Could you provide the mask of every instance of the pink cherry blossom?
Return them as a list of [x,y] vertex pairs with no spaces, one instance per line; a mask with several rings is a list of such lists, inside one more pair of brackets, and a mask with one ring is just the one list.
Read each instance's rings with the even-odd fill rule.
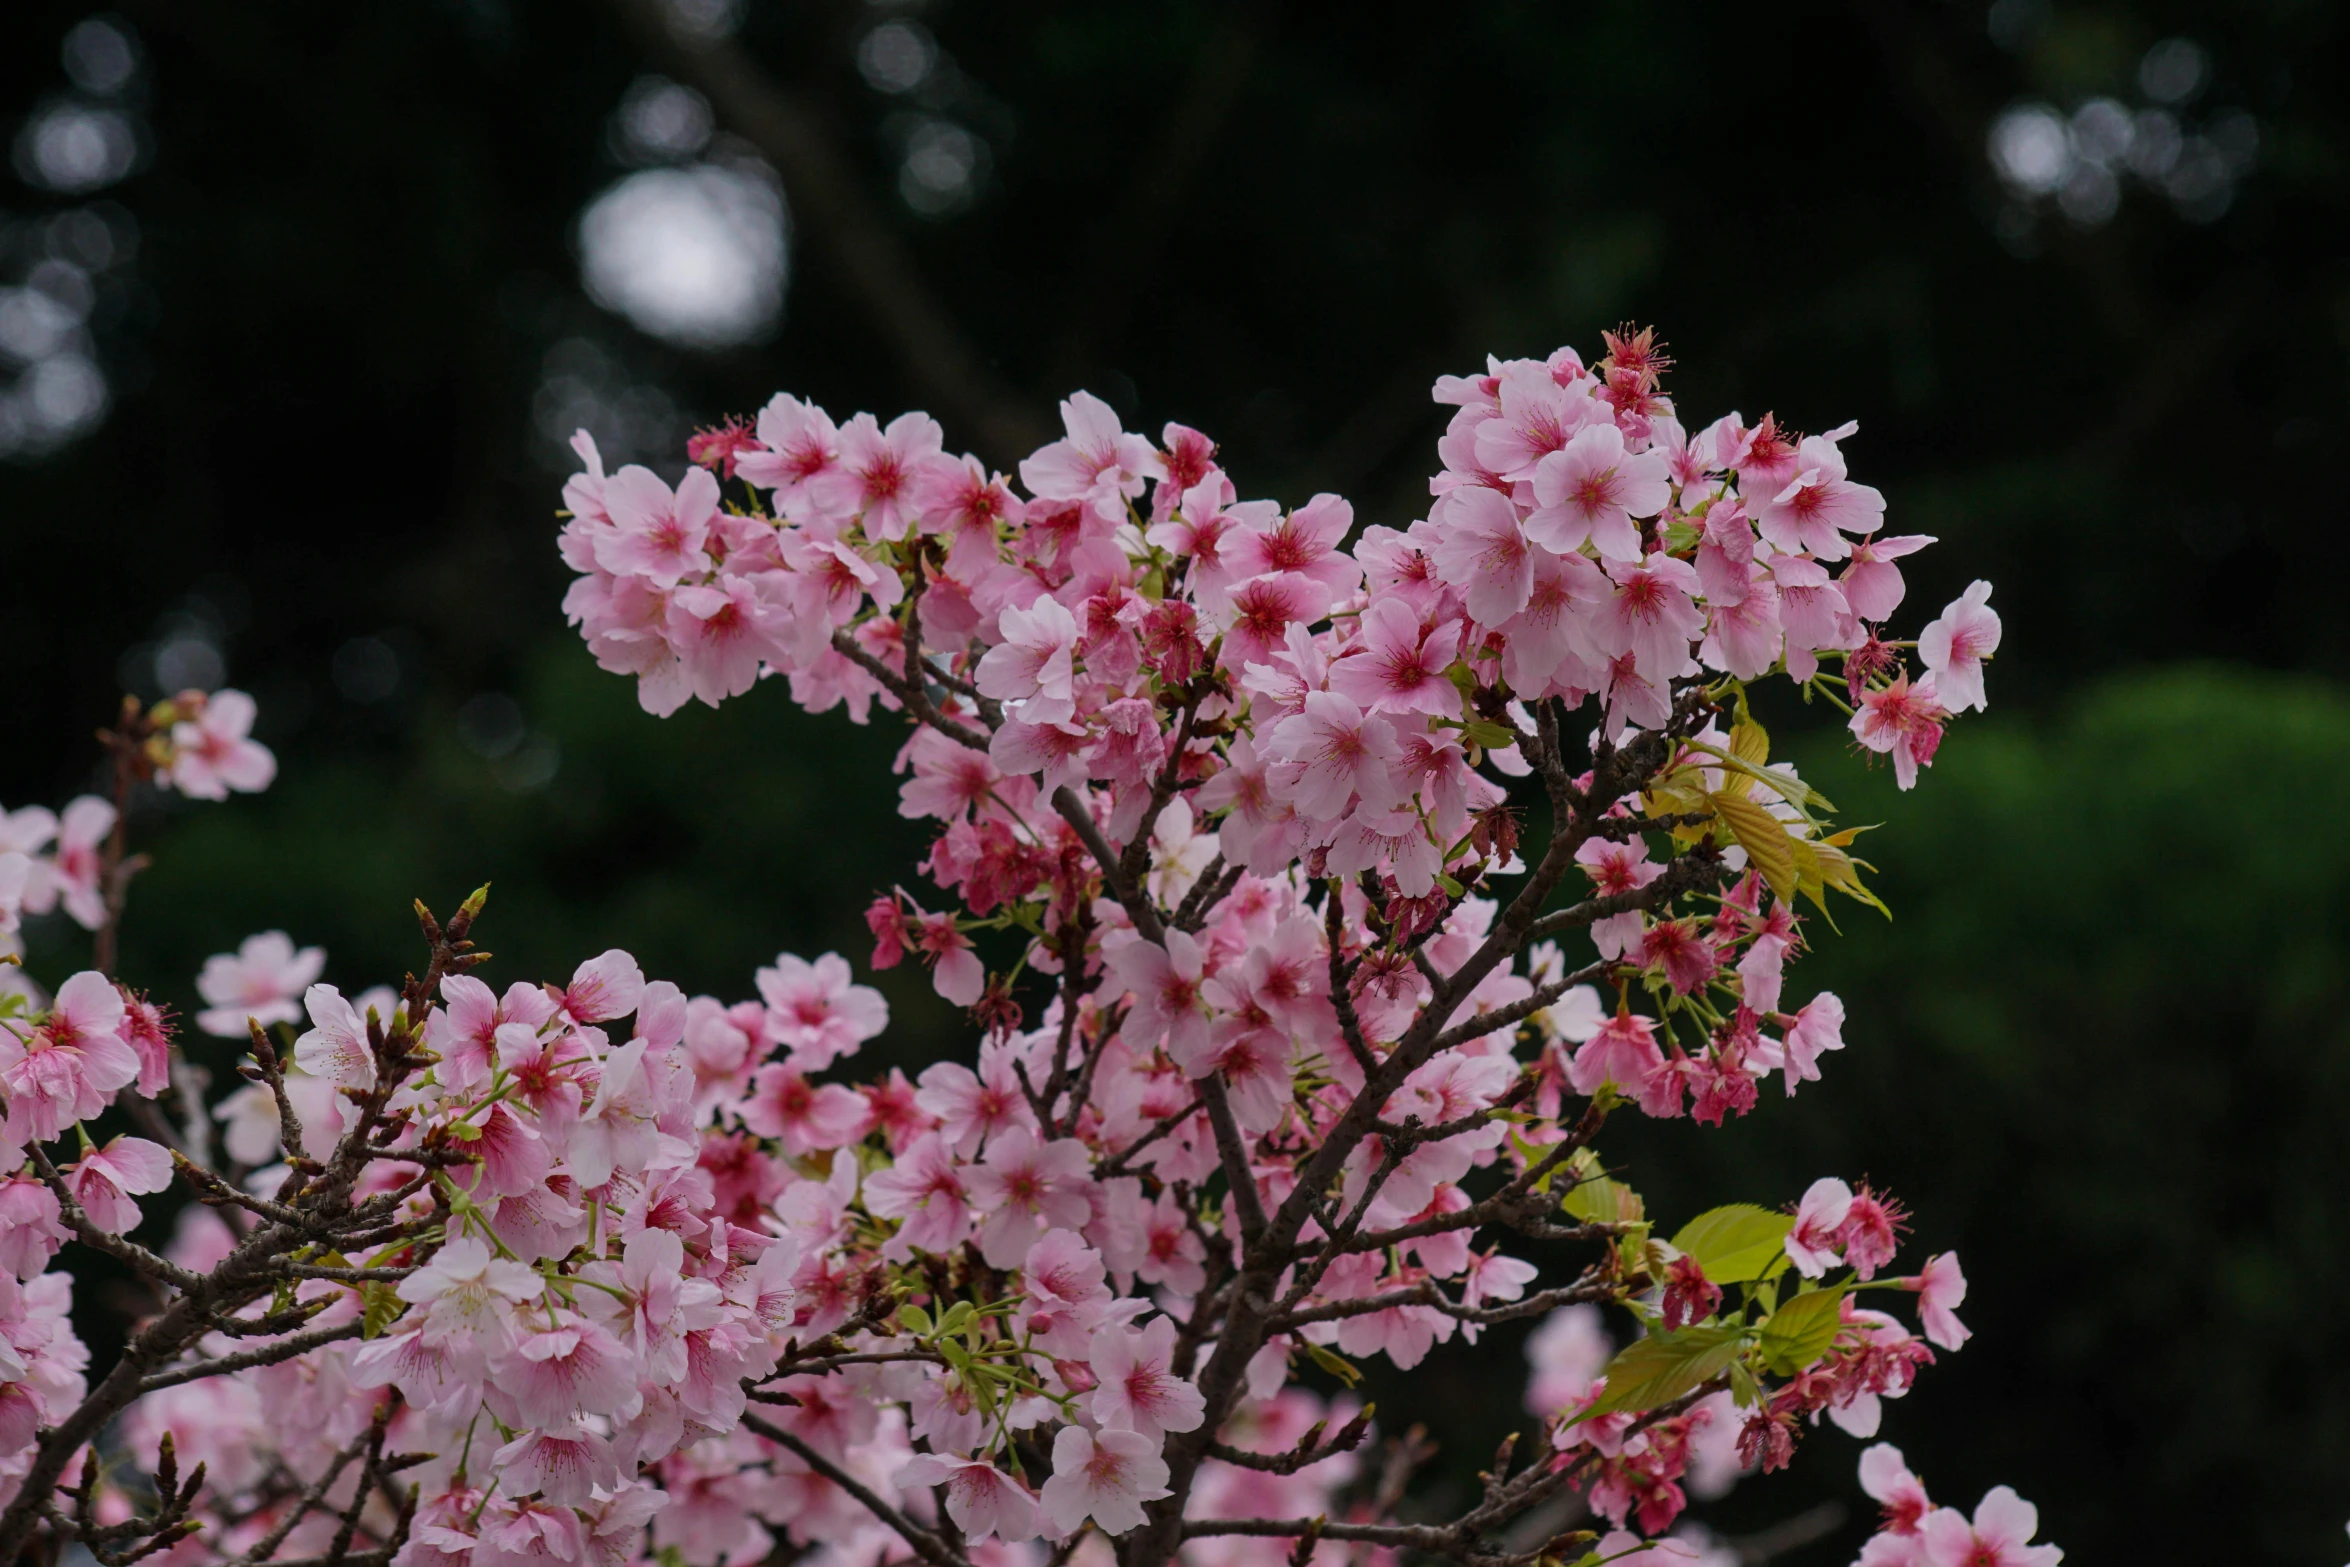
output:
[[1665,458],[1657,453],[1628,454],[1622,433],[1612,424],[1593,424],[1582,429],[1561,449],[1542,458],[1532,474],[1537,508],[1525,521],[1526,536],[1534,542],[1562,555],[1590,542],[1607,561],[1638,561],[1642,556],[1640,532],[1633,519],[1654,517],[1670,502],[1671,490]]
[[1271,756],[1295,769],[1294,776],[1283,780],[1299,812],[1318,820],[1333,820],[1345,812],[1351,798],[1377,810],[1396,803],[1396,786],[1392,769],[1402,756],[1393,728],[1384,718],[1367,714],[1351,700],[1335,692],[1309,692],[1301,712],[1276,724],[1266,747]]
[[1852,428],[1848,426],[1831,436],[1804,437],[1794,453],[1792,477],[1775,494],[1754,493],[1759,503],[1754,512],[1758,531],[1774,548],[1788,553],[1807,552],[1822,560],[1842,560],[1852,552],[1844,534],[1874,534],[1881,526],[1886,508],[1882,494],[1872,487],[1851,482],[1837,441]]
[[982,1254],[993,1267],[1018,1266],[1046,1229],[1081,1227],[1090,1212],[1087,1172],[1092,1164],[1081,1144],[1064,1138],[1039,1143],[1025,1127],[1014,1127],[992,1140],[981,1164],[970,1169],[966,1183],[974,1205],[984,1217],[979,1238]]
[[311,947],[297,949],[284,931],[269,931],[246,937],[235,954],[218,954],[208,958],[196,981],[198,992],[210,1006],[197,1014],[197,1025],[209,1035],[242,1040],[248,1036],[248,1018],[266,1027],[298,1020],[303,1013],[297,999],[317,978],[326,960],[323,948]]
[[313,1027],[298,1036],[293,1059],[303,1071],[343,1087],[368,1088],[376,1082],[376,1066],[365,1017],[333,985],[313,984],[304,992],[304,1006]]
[[2065,1554],[2057,1546],[2029,1544],[2038,1527],[2037,1509],[2004,1484],[1987,1492],[1978,1505],[1971,1521],[1955,1508],[1941,1508],[1926,1516],[1921,1529],[1926,1567],[2056,1567]]
[[73,1123],[97,1116],[116,1091],[133,1082],[139,1074],[139,1057],[119,1036],[125,1015],[123,996],[112,982],[93,970],[75,974],[60,986],[47,1017],[28,1031],[20,1024],[0,1024],[0,1091],[7,1105],[6,1136],[13,1141],[48,1141]]
[[1169,931],[1164,946],[1140,939],[1118,950],[1110,960],[1111,971],[1133,996],[1130,1024],[1139,1039],[1164,1043],[1172,1059],[1189,1069],[1200,1062],[1208,1041],[1207,1016],[1200,1006],[1205,957],[1197,940],[1183,931]]
[[903,539],[915,522],[917,497],[924,492],[929,474],[939,466],[944,430],[926,414],[906,413],[893,420],[885,430],[871,415],[859,414],[840,429],[835,464],[810,484],[816,504],[841,517],[857,516],[869,537],[887,540]]
[[1133,1430],[1149,1437],[1197,1430],[1204,1418],[1205,1402],[1197,1389],[1172,1371],[1176,1324],[1167,1316],[1158,1316],[1139,1331],[1109,1326],[1094,1335],[1088,1359],[1100,1381],[1090,1407],[1094,1418],[1108,1428]]
[[1955,712],[1986,709],[1987,704],[1983,682],[1983,661],[1997,651],[2002,630],[1999,616],[1987,605],[1992,589],[1987,581],[1977,580],[1919,633],[1918,652],[1934,684],[1938,700]]
[[1004,641],[985,655],[978,668],[977,683],[982,693],[999,701],[1018,703],[1021,721],[1031,724],[1054,724],[1068,720],[1074,715],[1074,653],[1080,628],[1068,609],[1049,596],[1039,598],[1027,609],[1006,608],[998,621]]
[[170,775],[173,786],[188,797],[223,801],[231,790],[250,793],[265,790],[276,776],[276,761],[271,751],[248,737],[258,709],[252,697],[245,692],[224,688],[205,698],[191,721],[176,723],[171,732],[173,750]]
[[1053,1443],[1053,1475],[1045,1481],[1039,1497],[1041,1515],[1053,1536],[1070,1535],[1089,1519],[1107,1535],[1122,1535],[1144,1522],[1143,1503],[1167,1497],[1169,1473],[1156,1440],[1131,1430],[1088,1431],[1079,1425],[1061,1429]]
[[821,1071],[885,1030],[888,1020],[887,1004],[876,990],[853,983],[849,965],[835,953],[825,953],[812,963],[789,953],[779,955],[774,966],[758,970],[754,978],[768,1008],[766,1021],[769,1037],[787,1046],[793,1053],[793,1063],[803,1071]]
[[98,1228],[112,1234],[121,1234],[137,1226],[141,1214],[133,1196],[165,1191],[172,1183],[173,1169],[168,1151],[152,1141],[127,1135],[116,1137],[65,1168],[67,1179],[82,1210]]
[[1518,510],[1506,496],[1480,485],[1453,490],[1444,499],[1443,522],[1430,557],[1444,582],[1460,591],[1471,617],[1484,625],[1500,625],[1525,608],[1533,589],[1536,552],[1529,545]]
[[1915,785],[1919,768],[1931,765],[1942,738],[1944,724],[1950,715],[1940,699],[1935,676],[1929,673],[1912,686],[1905,672],[1890,685],[1866,692],[1852,718],[1850,728],[1863,747],[1892,757],[1898,786],[1905,791]]
[[1042,448],[1019,464],[1021,480],[1036,495],[1044,499],[1085,502],[1095,514],[1111,522],[1123,520],[1127,501],[1140,494],[1147,479],[1165,473],[1164,464],[1145,437],[1125,432],[1113,408],[1094,395],[1080,390],[1059,405],[1067,437]]
[[1929,1257],[1920,1274],[1900,1282],[1920,1295],[1919,1307],[1927,1338],[1940,1347],[1955,1351],[1973,1335],[1955,1316],[1956,1308],[1965,1301],[1967,1282],[1954,1252]]
[[706,469],[689,468],[674,491],[652,471],[632,464],[613,475],[604,488],[604,501],[613,522],[613,530],[596,538],[597,565],[618,577],[637,577],[658,588],[674,588],[682,579],[710,565],[704,550],[719,503],[719,483]]
[[1797,1208],[1794,1225],[1784,1242],[1784,1249],[1798,1271],[1808,1278],[1818,1278],[1839,1258],[1840,1236],[1853,1199],[1851,1188],[1839,1178],[1821,1178],[1808,1187]]
[[21,898],[25,911],[40,915],[62,904],[69,916],[86,929],[96,929],[106,920],[105,902],[100,883],[103,844],[115,826],[117,814],[113,805],[95,796],[84,795],[73,800],[56,819],[54,852],[47,858],[34,860]]
[[757,446],[740,452],[735,466],[741,479],[776,492],[778,501],[788,507],[800,500],[808,485],[830,471],[839,460],[839,431],[822,409],[781,392],[762,409],[755,423]]
[[943,1486],[946,1492],[945,1511],[969,1540],[980,1541],[991,1537],[1014,1543],[1035,1538],[1039,1529],[1037,1501],[1022,1487],[985,1460],[946,1454],[925,1453],[917,1455],[898,1470],[894,1478],[898,1487]]
[[1351,699],[1370,712],[1427,714],[1440,717],[1459,713],[1462,698],[1445,674],[1459,646],[1459,626],[1450,623],[1424,631],[1419,616],[1398,599],[1376,601],[1363,613],[1356,650],[1332,664],[1329,675],[1332,690]]

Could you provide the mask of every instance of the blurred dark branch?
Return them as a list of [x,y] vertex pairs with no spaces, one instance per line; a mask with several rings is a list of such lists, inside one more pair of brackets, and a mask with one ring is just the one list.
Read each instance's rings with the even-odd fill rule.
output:
[[1050,437],[1050,427],[1038,411],[994,373],[923,279],[910,254],[865,192],[827,125],[809,104],[773,79],[735,42],[682,37],[669,26],[662,0],[611,0],[612,9],[636,43],[659,68],[707,96],[721,121],[753,144],[781,175],[794,216],[894,353],[916,395],[992,461],[1005,465]]
[[1158,131],[1116,210],[1097,231],[1081,276],[1083,291],[1066,319],[1047,362],[1053,386],[1076,386],[1118,347],[1141,296],[1179,226],[1187,199],[1240,99],[1279,7],[1243,1],[1230,7],[1199,54],[1183,93],[1159,119]]

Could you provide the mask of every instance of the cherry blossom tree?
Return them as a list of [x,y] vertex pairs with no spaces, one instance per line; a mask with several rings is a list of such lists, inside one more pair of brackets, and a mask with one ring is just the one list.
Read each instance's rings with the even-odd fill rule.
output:
[[[1244,501],[1208,436],[1171,424],[1154,443],[1083,392],[1013,481],[949,450],[928,415],[833,417],[793,396],[694,439],[682,483],[603,463],[584,434],[560,532],[571,620],[652,714],[741,697],[772,676],[806,709],[904,725],[902,811],[938,825],[918,890],[884,888],[866,911],[876,970],[915,961],[976,1026],[976,1057],[858,1082],[843,1068],[889,1017],[843,957],[780,955],[739,1000],[686,995],[615,949],[549,982],[485,983],[478,892],[443,921],[419,904],[421,972],[353,997],[319,980],[324,955],[267,931],[205,965],[199,1026],[250,1047],[234,1091],[210,1096],[161,1007],[114,973],[114,937],[135,872],[125,806],[142,780],[204,799],[266,788],[276,769],[238,692],[129,705],[107,736],[115,797],[0,815],[0,927],[56,907],[95,932],[96,965],[1,1004],[0,1557],[372,1567],[729,1567],[772,1558],[844,1564],[1734,1561],[1683,1510],[1786,1463],[1821,1420],[1865,1439],[1924,1367],[1965,1343],[1963,1270],[1947,1251],[1899,1266],[1912,1220],[1893,1195],[1830,1175],[1770,1201],[1656,1216],[1600,1152],[1616,1115],[1721,1124],[1821,1076],[1846,1022],[1833,994],[1789,1004],[1787,973],[1836,899],[1881,909],[1831,803],[1773,753],[1748,687],[1779,676],[1914,785],[1955,713],[1979,708],[2000,625],[1979,582],[1912,641],[1893,635],[1915,537],[1883,537],[1884,497],[1849,477],[1844,442],[1727,414],[1691,434],[1664,390],[1656,339],[1626,329],[1594,364],[1566,349],[1435,384],[1452,415],[1425,519],[1361,528],[1344,500]],[[1433,1512],[1413,1484],[1429,1450],[1354,1397],[1363,1362],[1401,1367],[1508,1323],[1531,1324],[1526,1410],[1465,1506]],[[2048,1567],[2033,1508],[2000,1486],[1970,1514],[1935,1505],[1890,1445],[1860,1455],[1860,1485],[1886,1509],[1864,1563]],[[103,1252],[149,1291],[120,1356],[96,1381],[71,1320],[66,1245]],[[141,1205],[176,1186],[194,1199],[150,1248]]]

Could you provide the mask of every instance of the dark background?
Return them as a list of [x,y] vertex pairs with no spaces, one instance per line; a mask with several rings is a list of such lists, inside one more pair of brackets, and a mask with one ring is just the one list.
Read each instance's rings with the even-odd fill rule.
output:
[[[1825,1080],[1725,1131],[1630,1127],[1611,1144],[1667,1223],[1723,1199],[1783,1202],[1825,1170],[1885,1182],[1917,1209],[1919,1243],[1966,1258],[1975,1343],[1930,1372],[1884,1426],[1948,1503],[2013,1480],[2075,1560],[2339,1561],[2350,1503],[2350,1409],[2340,1312],[2350,1205],[2350,737],[2344,357],[2350,338],[2343,13],[2316,0],[2194,5],[1887,0],[1848,8],[1514,3],[1450,7],[748,4],[730,37],[679,47],[630,9],[489,0],[355,0],[348,4],[160,5],[109,14],[137,51],[126,81],[59,52],[82,6],[18,3],[0,23],[0,130],[19,141],[0,191],[0,289],[49,289],[46,346],[104,375],[104,417],[27,438],[0,468],[0,803],[56,803],[94,781],[90,734],[123,690],[205,675],[255,690],[284,774],[268,798],[200,808],[145,801],[140,833],[161,859],[133,893],[125,967],[184,1006],[202,957],[273,925],[325,946],[346,988],[393,979],[413,949],[409,897],[447,905],[487,878],[498,977],[551,977],[613,943],[688,987],[739,998],[778,947],[866,953],[854,912],[921,848],[882,780],[897,732],[798,715],[778,688],[659,724],[562,627],[552,529],[570,422],[672,469],[684,431],[789,387],[845,413],[922,405],[998,461],[1077,384],[1104,394],[1144,430],[1176,417],[1216,434],[1247,494],[1349,493],[1366,521],[1408,522],[1434,465],[1430,377],[1652,321],[1683,362],[1668,384],[1693,423],[1733,407],[1816,430],[1856,416],[1855,474],[1886,489],[1897,528],[1941,537],[1913,566],[1906,626],[1982,575],[2007,621],[1990,718],[1965,721],[1915,795],[1860,767],[1825,714],[1784,723],[1780,737],[1872,837],[1895,922],[1855,911],[1795,982],[1839,988],[1854,1020]],[[586,298],[574,247],[577,215],[626,172],[618,107],[656,71],[717,100],[715,158],[777,167],[793,224],[781,325],[759,342],[712,351],[667,346]],[[1481,1461],[1517,1406],[1519,1342],[1502,1335],[1379,1390],[1390,1419],[1428,1419],[1457,1476]],[[1740,1535],[1855,1489],[1851,1441],[1822,1430],[1784,1481],[1748,1486],[1701,1515]],[[103,189],[61,190],[17,129],[63,106],[114,117]],[[891,974],[901,1061],[967,1048],[961,1023]],[[0,292],[0,379],[22,403],[39,367]],[[913,86],[874,65],[872,32],[938,50]],[[970,176],[940,196],[904,167],[943,136]],[[2116,106],[2136,118],[2139,163],[2085,161]],[[31,930],[34,969],[61,974],[85,938],[50,922]],[[1849,1560],[1859,1521],[1787,1559]],[[2154,110],[2185,139],[2166,162]]]

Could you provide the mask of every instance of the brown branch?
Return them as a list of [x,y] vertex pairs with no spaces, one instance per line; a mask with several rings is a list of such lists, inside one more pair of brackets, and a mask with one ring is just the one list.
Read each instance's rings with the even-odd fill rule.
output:
[[741,1417],[742,1426],[792,1452],[818,1474],[838,1486],[906,1541],[923,1559],[937,1567],[971,1567],[966,1558],[951,1548],[943,1538],[913,1521],[843,1469],[794,1434],[747,1410]]

